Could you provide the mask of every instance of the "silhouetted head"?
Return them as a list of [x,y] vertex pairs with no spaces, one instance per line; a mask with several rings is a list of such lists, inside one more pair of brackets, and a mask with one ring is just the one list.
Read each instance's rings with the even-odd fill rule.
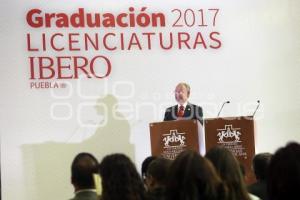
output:
[[116,111],[117,109],[117,104],[118,102],[116,97],[112,95],[109,94],[102,98],[99,98],[95,106],[98,114],[102,115],[109,114],[113,111]]
[[211,149],[207,152],[206,157],[207,158],[212,162],[220,176],[229,189],[229,199],[234,200],[250,200],[249,197],[244,180],[244,178],[241,171],[239,162],[237,160],[233,154],[229,150],[224,147],[220,146],[216,146]]
[[150,163],[158,157],[153,156],[149,156],[143,160],[141,168],[141,174],[143,178],[144,179],[146,175],[146,173],[148,169]]
[[79,153],[74,159],[71,166],[71,181],[75,188],[76,189],[74,190],[95,188],[93,174],[99,173],[98,172],[98,162],[97,160],[92,154],[88,153]]
[[146,184],[147,177],[147,173],[146,175],[149,166],[151,162],[157,158],[158,157],[153,156],[149,156],[143,160],[141,168],[141,174],[144,185],[146,190],[148,189],[147,182]]
[[287,144],[285,147],[279,149],[272,157],[269,166],[269,171],[267,179],[268,194],[271,200],[299,199],[300,177],[300,144],[295,142]]
[[253,169],[257,180],[265,180],[267,178],[268,168],[272,155],[273,154],[267,153],[260,153],[256,155],[255,156],[253,160]]
[[142,180],[136,169],[134,164],[132,162],[126,155],[122,154],[112,154],[105,157],[100,164],[100,173],[102,180],[102,185],[103,189],[102,194],[102,200],[142,200],[144,197],[144,188]]
[[212,164],[206,159],[200,155],[196,152],[188,150],[179,154],[178,156],[172,163],[169,171],[166,189],[166,199],[169,200],[206,199],[211,200],[220,199],[226,195],[225,189],[223,185]]
[[171,165],[171,160],[166,159],[161,157],[159,157],[155,159],[150,163],[146,174],[147,186],[149,190],[152,190],[158,187],[165,187],[167,179],[167,174],[169,169],[170,163]]

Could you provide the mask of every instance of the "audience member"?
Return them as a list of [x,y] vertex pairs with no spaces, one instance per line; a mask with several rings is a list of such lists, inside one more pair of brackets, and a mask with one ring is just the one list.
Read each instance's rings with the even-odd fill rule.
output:
[[89,153],[79,153],[74,159],[72,163],[71,170],[71,181],[74,187],[75,191],[75,197],[71,200],[96,200],[97,198],[97,194],[95,188],[94,180],[93,175],[97,173],[98,173],[98,162],[96,158],[92,155]]
[[263,200],[268,200],[267,189],[267,185],[266,180],[267,178],[268,168],[272,155],[273,154],[267,153],[260,153],[256,155],[255,155],[252,166],[256,177],[256,182],[248,186],[248,191],[253,194],[257,196]]
[[147,196],[152,200],[163,200],[165,195],[165,189],[167,177],[167,173],[170,165],[171,164],[171,160],[159,157],[152,161],[149,165],[146,175],[146,183],[148,190]]
[[102,193],[101,200],[145,200],[145,191],[142,180],[135,167],[131,160],[127,156],[123,154],[112,154],[105,157],[100,164],[100,173],[102,180]]
[[240,169],[239,163],[234,156],[229,150],[225,148],[220,146],[216,146],[208,151],[206,155],[206,159],[207,158],[212,162],[220,176],[228,188],[228,192],[229,198],[231,200],[250,200],[250,197],[247,191],[243,176]]
[[299,199],[300,179],[300,143],[292,142],[281,148],[275,152],[271,159],[269,166],[269,171],[267,179],[267,186],[269,198],[271,200],[282,200]]
[[154,160],[157,158],[154,156],[148,156],[147,159],[146,157],[142,163],[141,170],[141,174],[143,181],[145,189],[148,190],[147,188],[146,181],[147,178],[146,173],[148,169],[149,164]]
[[170,167],[166,188],[166,200],[196,200],[200,199],[209,200],[226,200],[226,190],[220,178],[217,174],[212,164],[206,159],[197,153],[191,150],[187,150],[179,154],[177,158],[173,161]]
[[[75,196],[72,200],[113,200],[194,200],[202,199],[207,200],[254,200],[258,199],[267,200],[275,200],[296,199],[298,195],[298,190],[300,187],[300,143],[293,142],[284,147],[280,148],[273,156],[269,153],[261,153],[256,155],[253,160],[253,167],[257,182],[248,187],[250,193],[247,192],[243,174],[243,167],[229,150],[221,146],[217,146],[208,151],[205,158],[196,152],[189,150],[180,153],[173,162],[169,160],[159,157],[150,156],[145,159],[142,164],[142,176],[148,189],[147,196],[145,194],[145,188],[143,182],[131,160],[125,154],[112,154],[105,157],[99,166],[95,157],[89,153],[79,153],[74,159],[71,166],[71,181],[74,187],[75,192]],[[94,180],[94,175],[100,172],[102,179],[102,197],[97,196]]]

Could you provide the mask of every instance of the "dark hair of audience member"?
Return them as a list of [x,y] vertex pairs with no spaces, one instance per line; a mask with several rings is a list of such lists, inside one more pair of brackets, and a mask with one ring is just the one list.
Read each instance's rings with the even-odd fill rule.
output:
[[149,164],[158,157],[152,156],[148,156],[147,159],[146,157],[142,163],[141,170],[141,174],[144,180],[145,176],[146,178],[146,173],[148,169]]
[[300,144],[295,142],[290,143],[286,146],[281,148],[275,152],[271,159],[269,167],[269,171],[267,179],[267,186],[269,198],[271,200],[278,200],[299,199],[300,179]]
[[147,199],[150,200],[164,200],[165,198],[165,189],[168,171],[171,163],[171,160],[166,159],[161,157],[158,157],[149,164],[146,177],[146,182],[145,180],[147,191]]
[[132,162],[126,155],[122,154],[112,154],[105,157],[100,164],[100,169],[99,169],[102,180],[102,193],[101,200],[141,200],[145,199],[145,190],[140,176],[137,171],[135,166]]
[[170,167],[166,188],[166,200],[195,200],[201,199],[210,200],[214,200],[218,199],[222,200],[226,199],[226,190],[221,180],[217,174],[212,164],[206,159],[200,155],[196,152],[189,150],[187,150],[178,155],[178,156],[172,163]]
[[71,176],[72,184],[76,187],[74,188],[80,189],[95,188],[93,176],[93,174],[98,173],[98,162],[97,160],[92,154],[83,152],[84,153],[79,153],[74,159],[71,166]]
[[245,182],[244,183],[244,178],[241,172],[239,163],[232,153],[227,149],[223,147],[219,146],[216,146],[211,149],[207,152],[206,157],[207,158],[212,162],[223,181],[226,185],[228,188],[228,196],[230,200],[250,200],[249,194],[248,194]]
[[244,164],[240,162],[239,163],[239,167],[242,175],[245,179],[246,174],[246,170]]
[[147,176],[150,176],[154,178],[156,182],[160,185],[166,185],[167,175],[169,167],[171,163],[171,161],[167,159],[160,157],[158,157],[149,164],[147,172]]
[[254,156],[252,163],[254,173],[256,178],[256,182],[252,183],[253,184],[248,185],[248,189],[249,193],[253,194],[257,196],[261,199],[264,200],[268,200],[267,188],[267,184],[266,182],[268,169],[271,157],[272,157],[272,154],[268,153],[259,153]]
[[253,160],[253,169],[257,180],[266,180],[267,176],[268,167],[272,156],[272,154],[268,153],[260,153],[256,155],[255,156]]

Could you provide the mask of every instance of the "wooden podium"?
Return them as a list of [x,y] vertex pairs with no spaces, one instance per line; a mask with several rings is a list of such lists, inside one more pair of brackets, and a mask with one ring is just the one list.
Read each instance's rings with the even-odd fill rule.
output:
[[217,145],[221,145],[230,150],[243,165],[244,165],[246,173],[246,177],[245,178],[247,183],[251,183],[256,179],[251,169],[252,164],[252,160],[255,154],[255,142],[254,138],[255,130],[255,124],[253,118],[254,117],[242,116],[240,117],[212,118],[205,119],[205,133],[206,147],[206,151]]
[[205,141],[204,134],[202,126],[198,120],[177,120],[175,121],[170,121],[151,123],[150,124],[151,151],[153,156],[161,156],[168,159],[174,159],[178,154],[187,149],[191,149],[197,151],[203,155],[205,152]]

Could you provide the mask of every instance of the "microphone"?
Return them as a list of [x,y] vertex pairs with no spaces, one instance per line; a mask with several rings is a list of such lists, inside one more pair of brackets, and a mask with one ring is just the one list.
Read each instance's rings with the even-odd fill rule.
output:
[[254,116],[256,113],[256,112],[258,109],[260,105],[260,100],[257,100],[257,104],[258,104],[253,114],[252,115],[253,118]]
[[219,117],[220,114],[225,104],[229,104],[231,102],[229,101],[225,101],[222,105],[218,113],[217,117]]

